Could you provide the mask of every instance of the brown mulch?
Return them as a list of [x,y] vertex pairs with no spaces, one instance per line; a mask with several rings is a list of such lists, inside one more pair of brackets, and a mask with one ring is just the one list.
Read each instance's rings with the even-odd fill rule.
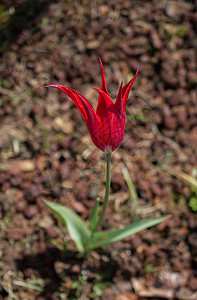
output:
[[[0,299],[104,299],[129,300],[164,299],[197,300],[197,214],[188,205],[192,192],[188,186],[172,175],[175,169],[193,175],[197,169],[197,98],[196,91],[197,77],[196,56],[197,38],[195,30],[197,23],[196,1],[139,1],[121,0],[41,1],[21,0],[17,1],[0,1],[0,120],[0,187]],[[97,196],[103,199],[105,184],[105,155],[94,146],[90,139],[87,129],[79,111],[65,95],[54,89],[45,89],[46,84],[57,83],[74,88],[85,95],[95,107],[97,102],[97,93],[91,87],[100,87],[101,82],[98,55],[103,60],[109,93],[114,100],[121,81],[127,82],[139,67],[139,74],[133,86],[127,108],[127,121],[124,140],[120,148],[112,155],[112,178],[110,202],[103,228],[114,229],[146,217],[169,215],[169,219],[154,228],[144,231],[125,240],[92,252],[85,261],[79,257],[63,226],[45,206],[42,200],[56,201],[71,208],[86,220]],[[134,216],[129,193],[122,171],[126,166],[134,183],[139,200],[139,205]]]

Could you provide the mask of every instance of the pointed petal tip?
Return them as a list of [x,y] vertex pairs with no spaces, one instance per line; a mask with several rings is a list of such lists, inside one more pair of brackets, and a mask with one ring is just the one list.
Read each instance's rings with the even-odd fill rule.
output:
[[104,69],[101,58],[99,57],[100,66],[101,70],[101,75],[102,79],[101,90],[104,91],[108,96],[109,94],[107,88],[105,77]]
[[55,84],[51,84],[46,86],[44,87],[59,87],[61,85]]
[[[137,68],[135,75],[134,74],[133,79],[132,77],[128,84],[129,86],[131,83],[131,87],[134,82],[138,74],[139,70],[139,68]],[[126,86],[127,86],[127,85],[126,84]]]
[[138,75],[139,69],[138,67],[136,72]]
[[119,88],[118,95],[118,96],[122,97],[122,90],[123,86],[123,82],[122,80]]
[[100,65],[102,65],[102,61],[99,55],[98,60],[99,58]]
[[122,98],[123,86],[123,81],[121,81],[121,82],[118,93],[116,99],[115,104],[116,108],[117,106],[121,106],[122,102]]
[[119,90],[121,94],[121,98],[122,96],[122,92],[123,86],[123,82],[122,80]]
[[132,84],[134,82],[138,74],[139,70],[139,69],[138,67],[134,76],[131,80]]
[[103,63],[101,57],[98,57],[101,69],[101,72],[105,72],[104,71]]
[[110,98],[108,94],[104,91],[97,88],[92,88],[95,90],[101,95],[104,97],[106,96]]
[[104,91],[97,88],[91,88],[95,90],[100,94],[104,96],[107,95],[109,98],[109,95]]
[[99,59],[99,61],[101,69],[101,73],[104,73],[104,69],[102,61],[100,57],[98,57]]
[[138,76],[139,68],[137,68],[136,73],[135,72],[134,78],[136,78],[137,74]]

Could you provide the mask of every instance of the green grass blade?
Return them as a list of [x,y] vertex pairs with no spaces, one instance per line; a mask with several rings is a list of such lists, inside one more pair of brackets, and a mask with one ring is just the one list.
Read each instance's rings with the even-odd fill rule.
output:
[[128,171],[126,167],[122,169],[122,172],[129,189],[130,193],[130,197],[132,206],[132,208],[137,208],[135,207],[139,206],[139,202],[138,197],[136,192],[135,187]]
[[25,282],[21,281],[13,280],[13,284],[18,286],[31,289],[41,292],[44,290],[43,288],[35,284]]

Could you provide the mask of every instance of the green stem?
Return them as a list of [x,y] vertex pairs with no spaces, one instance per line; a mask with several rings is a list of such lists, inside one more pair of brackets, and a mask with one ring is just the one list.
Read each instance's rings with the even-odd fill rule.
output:
[[98,221],[96,226],[95,227],[94,231],[98,230],[97,229],[101,224],[103,220],[106,210],[108,203],[109,196],[110,192],[111,178],[111,154],[106,154],[107,160],[107,164],[106,181],[106,185],[105,196],[103,205],[101,213]]

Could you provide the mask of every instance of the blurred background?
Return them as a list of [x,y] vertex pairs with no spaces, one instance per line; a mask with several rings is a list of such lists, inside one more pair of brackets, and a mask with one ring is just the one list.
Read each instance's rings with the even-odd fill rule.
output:
[[[196,59],[197,37],[197,1],[191,1],[89,0],[64,1],[2,0],[0,5],[0,190],[0,299],[114,299],[118,300],[169,299],[193,300],[197,299],[197,131],[197,68]],[[122,145],[112,156],[112,178],[110,202],[104,224],[104,229],[113,229],[142,218],[166,215],[172,216],[168,220],[153,228],[91,254],[86,264],[77,256],[76,251],[65,230],[44,205],[43,200],[57,201],[71,208],[86,220],[97,196],[103,199],[105,184],[105,155],[93,145],[81,114],[65,94],[55,89],[46,89],[46,85],[56,83],[71,87],[81,93],[96,107],[98,93],[91,88],[100,88],[101,80],[98,56],[103,60],[109,94],[115,99],[122,79],[126,83],[131,79],[139,66],[139,72],[128,101],[125,135]],[[135,186],[129,190],[127,184],[128,180]]]

